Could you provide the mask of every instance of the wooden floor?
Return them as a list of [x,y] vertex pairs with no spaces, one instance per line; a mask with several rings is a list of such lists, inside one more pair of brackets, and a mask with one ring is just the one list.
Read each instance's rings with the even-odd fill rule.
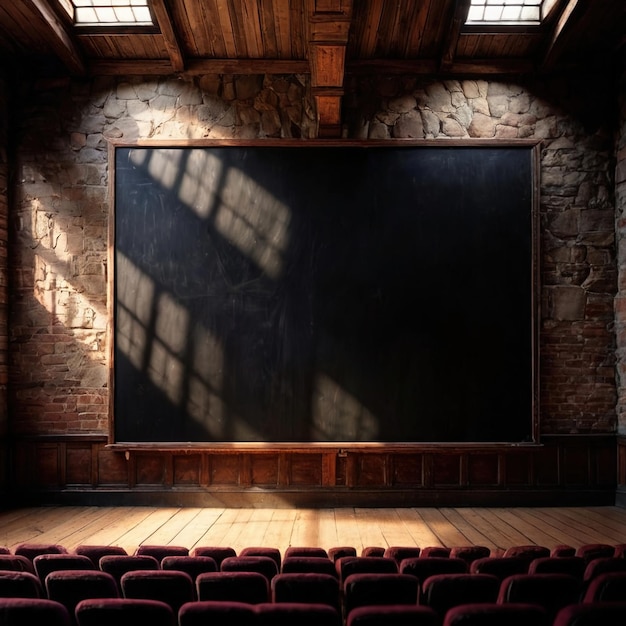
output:
[[589,543],[626,543],[626,509],[613,507],[557,508],[414,508],[256,509],[122,507],[50,507],[28,508],[0,512],[0,544],[12,549],[21,542],[58,543],[70,549],[80,544],[122,545],[130,554],[139,544],[164,544],[187,546],[231,546],[237,551],[248,546],[275,546],[283,552],[287,546],[354,546],[358,552],[365,546],[427,546],[484,545],[494,549],[515,545],[536,544],[551,548],[559,544],[577,546]]

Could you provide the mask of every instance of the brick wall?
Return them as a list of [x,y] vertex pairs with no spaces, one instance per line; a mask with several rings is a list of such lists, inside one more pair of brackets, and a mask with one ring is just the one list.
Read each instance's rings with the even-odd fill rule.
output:
[[[106,139],[185,139],[315,137],[313,103],[301,76],[231,77],[203,76],[190,81],[171,79],[105,78],[89,82],[51,81],[23,85],[18,130],[18,179],[12,246],[11,402],[13,431],[20,434],[106,433],[108,428],[107,267],[108,164]],[[412,77],[385,77],[354,80],[346,96],[346,136],[362,139],[463,139],[534,138],[542,142],[540,196],[542,305],[541,310],[541,432],[546,433],[609,433],[615,430],[616,389],[614,367],[613,301],[616,289],[614,221],[614,160],[612,98],[606,83],[578,77],[573,81],[527,84],[477,80],[429,80]],[[592,110],[587,99],[589,91],[595,95]]]

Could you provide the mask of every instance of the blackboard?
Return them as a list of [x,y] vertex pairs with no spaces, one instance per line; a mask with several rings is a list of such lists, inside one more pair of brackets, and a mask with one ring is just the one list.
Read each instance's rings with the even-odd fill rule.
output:
[[533,147],[529,146],[390,145],[314,146],[116,147],[115,152],[114,221],[114,442],[519,442],[532,440],[534,401]]

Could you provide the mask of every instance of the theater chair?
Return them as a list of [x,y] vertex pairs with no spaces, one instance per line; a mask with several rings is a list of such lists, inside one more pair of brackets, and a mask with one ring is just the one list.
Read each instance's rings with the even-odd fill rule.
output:
[[448,558],[450,555],[451,549],[446,547],[440,546],[429,546],[422,549],[419,556],[422,558],[430,558],[434,557],[439,558]]
[[276,603],[293,602],[326,604],[341,612],[341,596],[339,582],[336,576],[323,573],[281,573],[273,578],[270,585],[271,601]]
[[336,562],[339,558],[346,557],[357,557],[357,552],[355,547],[349,546],[335,546],[328,549],[328,555],[331,561]]
[[378,546],[367,546],[362,549],[360,557],[384,557],[385,548]]
[[9,554],[0,554],[0,570],[17,571],[25,571],[34,574],[35,572],[33,564],[31,560],[24,556]]
[[369,605],[356,608],[351,611],[347,617],[346,622],[346,626],[441,626],[441,621],[437,613],[428,607],[416,605],[400,605],[378,606]]
[[491,549],[485,546],[475,545],[477,546],[456,546],[451,548],[449,557],[454,558],[459,558],[465,561],[468,565],[468,569],[472,562],[480,558],[485,558],[491,556]]
[[528,574],[553,573],[567,574],[573,576],[582,582],[586,566],[585,561],[580,557],[573,556],[565,557],[557,557],[550,556],[535,559],[529,564]]
[[194,582],[188,573],[172,570],[137,570],[127,572],[121,577],[120,584],[123,597],[128,598],[158,600],[164,602],[170,606],[175,615],[183,604],[196,600]]
[[134,553],[135,556],[152,556],[160,563],[165,556],[188,556],[189,552],[188,548],[181,546],[159,545],[151,545],[147,544],[138,546]]
[[170,606],[164,602],[153,600],[117,598],[104,598],[100,599],[86,599],[78,603],[75,609],[75,615],[78,626],[177,626],[177,620]]
[[583,582],[587,584],[599,575],[611,572],[626,572],[626,559],[611,557],[604,557],[591,560],[586,567],[583,576]]
[[330,558],[326,550],[320,547],[306,547],[288,546],[283,556],[283,560],[288,558],[295,557],[309,557]]
[[580,597],[581,585],[580,581],[574,577],[566,574],[558,574],[518,574],[505,578],[501,583],[497,602],[501,604],[512,603],[522,603],[538,605],[545,609],[549,621],[553,620],[559,610],[568,605],[578,602]]
[[155,557],[144,555],[137,556],[133,555],[108,555],[101,557],[99,564],[100,570],[113,576],[121,595],[121,579],[124,574],[130,571],[143,570],[156,570],[160,569],[159,563]]
[[526,559],[517,557],[487,557],[475,560],[470,565],[470,573],[482,573],[496,575],[501,581],[510,575],[528,573],[529,564]]
[[345,581],[348,576],[358,573],[398,573],[398,566],[394,559],[383,557],[360,557],[341,557],[335,563],[335,567],[341,585]]
[[45,598],[46,594],[43,586],[38,576],[29,572],[19,571],[0,571],[0,597],[41,598]]
[[443,621],[443,626],[551,626],[552,623],[548,620],[545,610],[540,606],[525,604],[514,604],[479,603],[475,604],[459,605],[448,610]]
[[13,553],[19,556],[24,556],[32,562],[37,555],[44,554],[64,554],[68,552],[66,548],[60,544],[40,543],[25,542],[16,546]]
[[478,574],[462,573],[460,574],[442,574],[430,576],[423,582],[419,601],[420,605],[431,607],[442,619],[451,607],[463,604],[484,603],[493,603],[497,601],[501,581],[497,577],[487,574]]
[[385,551],[383,555],[384,557],[393,559],[399,567],[402,560],[406,558],[416,558],[420,556],[421,550],[418,546],[389,546]]
[[330,575],[336,578],[338,577],[335,565],[329,558],[309,556],[284,557],[282,564],[282,573],[321,573]]
[[446,557],[431,557],[425,558],[419,557],[404,559],[401,563],[399,569],[400,573],[410,575],[418,579],[420,588],[427,579],[431,576],[439,574],[448,574],[467,573],[467,563],[461,559]]
[[281,554],[279,549],[270,547],[258,547],[250,546],[242,549],[239,553],[238,557],[266,557],[270,558],[276,563],[277,573],[281,571]]
[[624,626],[626,623],[626,602],[615,602],[613,603],[580,603],[571,605],[562,609],[557,615],[552,626]]
[[235,557],[228,557],[223,560],[220,567],[220,572],[254,572],[262,574],[266,578],[269,583],[273,577],[280,573],[275,560],[268,556],[252,556],[240,555]]
[[73,554],[43,554],[36,556],[33,560],[33,564],[36,574],[39,578],[43,585],[47,576],[51,571],[66,570],[93,570],[97,569],[89,557]]
[[518,545],[509,547],[504,551],[503,556],[505,558],[522,558],[526,560],[530,563],[533,559],[545,557],[549,557],[551,553],[550,549],[544,546],[534,545]]
[[191,556],[207,556],[213,558],[216,562],[219,569],[223,560],[228,557],[233,557],[237,555],[235,549],[231,547],[205,546],[200,546],[192,549],[190,553]]
[[342,584],[344,617],[348,616],[352,610],[360,606],[373,605],[388,605],[399,604],[404,605],[417,604],[419,582],[414,576],[398,573],[359,573],[349,575]]
[[597,543],[593,544],[585,544],[576,549],[576,556],[579,556],[583,558],[587,564],[597,558],[603,558],[614,557],[615,553],[615,548],[613,545],[601,543]]
[[195,585],[196,578],[199,574],[209,572],[218,572],[217,564],[214,559],[210,557],[194,556],[165,556],[160,563],[163,570],[172,570],[185,572],[191,577]]
[[550,555],[552,557],[571,557],[576,556],[576,549],[572,546],[565,544],[558,544],[552,548]]
[[626,572],[606,572],[608,573],[600,574],[590,581],[586,589],[582,598],[582,602],[588,603],[607,602],[622,602],[626,601]]
[[257,626],[257,616],[253,606],[244,602],[237,602],[225,601],[198,601],[185,604],[180,608],[178,616],[178,626]]
[[109,555],[127,555],[127,551],[122,546],[96,545],[92,545],[82,544],[75,547],[73,551],[74,554],[82,556],[86,556],[92,561],[96,568],[99,568],[99,562],[101,557]]
[[38,599],[32,598],[0,598],[0,626],[29,626],[34,625],[51,626],[71,626],[72,622],[69,613],[65,607],[57,602],[42,598]]
[[263,603],[254,606],[257,626],[342,626],[342,619],[337,610],[329,606],[321,604],[289,603]]
[[196,579],[196,596],[199,601],[230,601],[256,604],[270,601],[270,591],[269,582],[265,575],[256,572],[233,571],[227,572],[202,573]]

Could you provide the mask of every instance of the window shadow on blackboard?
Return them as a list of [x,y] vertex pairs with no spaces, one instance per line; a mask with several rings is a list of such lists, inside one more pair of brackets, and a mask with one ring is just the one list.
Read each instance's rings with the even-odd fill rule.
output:
[[120,148],[116,149],[115,398],[115,441],[381,441],[522,441],[532,434],[532,294],[531,162],[529,149],[437,149],[281,148]]

